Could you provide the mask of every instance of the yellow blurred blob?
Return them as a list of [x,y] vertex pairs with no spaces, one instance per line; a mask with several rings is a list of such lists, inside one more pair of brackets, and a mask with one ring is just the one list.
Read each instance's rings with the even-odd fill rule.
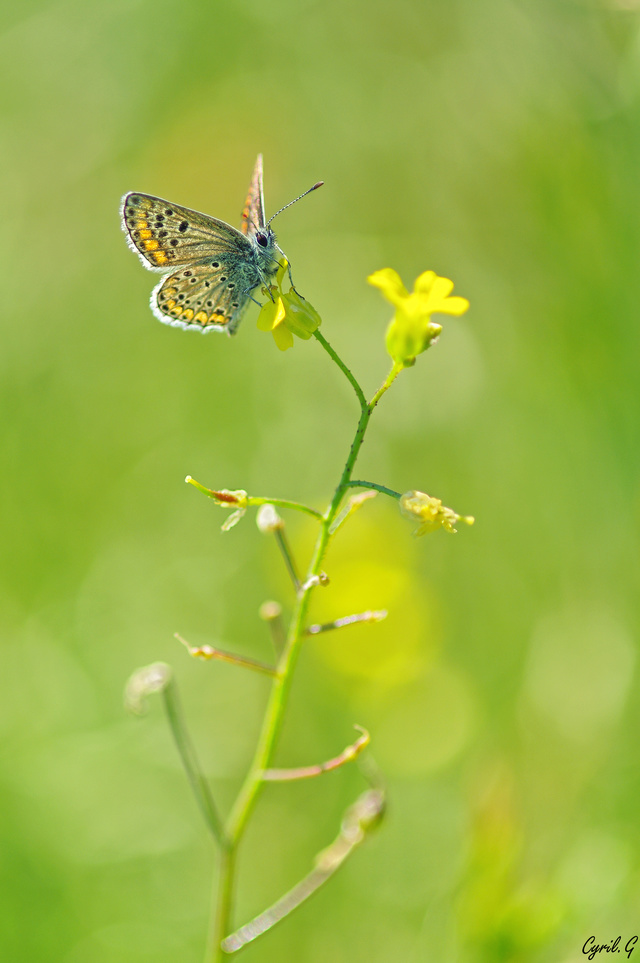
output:
[[439,636],[437,606],[431,587],[415,573],[411,560],[413,552],[400,547],[401,531],[375,524],[365,507],[354,520],[349,520],[341,530],[326,560],[325,567],[331,581],[329,587],[315,591],[312,618],[314,622],[324,622],[370,609],[386,609],[389,615],[384,621],[351,626],[320,635],[312,644],[317,657],[343,677],[376,683],[377,688],[392,688],[420,676],[433,657]]

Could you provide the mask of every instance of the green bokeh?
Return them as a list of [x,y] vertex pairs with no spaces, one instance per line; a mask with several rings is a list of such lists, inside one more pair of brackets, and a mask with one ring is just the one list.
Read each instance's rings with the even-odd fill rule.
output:
[[[191,662],[171,634],[269,659],[269,641],[256,610],[266,597],[292,600],[273,545],[249,520],[221,535],[222,512],[182,481],[187,472],[208,485],[325,504],[343,465],[358,411],[351,389],[313,340],[281,355],[250,312],[236,338],[201,337],[159,325],[146,306],[153,279],[128,250],[118,224],[118,199],[129,189],[153,193],[237,223],[255,155],[264,151],[267,210],[271,213],[321,177],[327,184],[275,222],[299,288],[322,313],[323,332],[372,393],[387,371],[383,337],[390,309],[364,281],[371,271],[391,265],[409,282],[428,267],[452,279],[472,306],[382,399],[356,473],[398,489],[420,488],[478,519],[474,528],[412,540],[409,524],[383,496],[361,510],[326,561],[333,583],[315,603],[318,619],[387,604],[388,621],[312,641],[302,657],[278,761],[295,766],[332,756],[350,740],[353,721],[371,728],[373,753],[389,778],[389,820],[317,897],[243,956],[248,961],[500,963],[578,961],[586,938],[628,940],[639,928],[637,699],[632,698],[637,626],[640,190],[640,14],[636,0],[378,0],[70,3],[3,4],[0,67],[3,106],[1,251],[3,264],[2,575],[0,958],[16,963],[191,963],[202,959],[213,856],[156,700],[144,722],[123,715],[123,682],[137,666],[159,659],[173,663],[196,741],[223,809],[229,805],[250,759],[267,687],[230,666]],[[312,783],[267,789],[242,849],[237,922],[259,911],[309,870],[313,855],[335,837],[342,812],[364,787],[357,770],[346,768]],[[289,534],[300,558],[310,545],[314,523],[294,519]]]

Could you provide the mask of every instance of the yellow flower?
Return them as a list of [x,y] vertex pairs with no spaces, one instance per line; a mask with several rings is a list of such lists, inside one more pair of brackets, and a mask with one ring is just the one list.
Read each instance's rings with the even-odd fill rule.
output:
[[461,516],[449,508],[443,506],[441,500],[416,490],[411,490],[402,495],[399,501],[401,513],[406,517],[419,523],[413,534],[419,536],[435,530],[440,527],[444,528],[448,533],[456,533],[454,526],[459,521],[472,526],[475,520],[473,516]]
[[440,313],[459,316],[469,308],[468,299],[456,296],[449,296],[453,288],[453,282],[430,271],[424,272],[416,279],[413,292],[409,294],[397,272],[390,268],[384,268],[367,277],[368,282],[381,290],[382,294],[397,310],[387,330],[386,343],[388,352],[396,364],[405,367],[415,364],[415,357],[436,341],[443,327],[431,320],[431,314]]
[[260,330],[271,331],[278,348],[283,351],[293,346],[293,335],[305,340],[310,338],[321,322],[320,316],[310,303],[304,299],[291,287],[288,292],[283,292],[282,285],[285,275],[288,271],[288,262],[283,259],[276,275],[276,284],[270,286],[268,290],[263,287],[263,291],[269,298],[262,307],[256,324]]

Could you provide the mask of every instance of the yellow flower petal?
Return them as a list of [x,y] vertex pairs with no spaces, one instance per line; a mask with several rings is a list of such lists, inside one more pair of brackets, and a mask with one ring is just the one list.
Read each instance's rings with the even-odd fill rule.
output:
[[447,278],[438,276],[435,279],[431,288],[431,296],[436,301],[446,299],[453,289],[454,285],[453,281]]
[[457,296],[447,297],[445,304],[441,307],[436,308],[435,312],[440,313],[444,313],[455,316],[459,316],[465,313],[468,309],[470,303],[466,298]]
[[293,346],[294,340],[291,332],[284,323],[279,323],[273,327],[272,332],[276,345],[282,352]]
[[409,295],[400,277],[396,271],[390,268],[385,268],[372,273],[367,279],[368,283],[382,291],[384,297],[393,304],[399,306]]
[[279,267],[276,274],[276,283],[280,290],[289,266],[286,258],[283,258],[279,263]]
[[271,331],[283,320],[285,313],[285,308],[281,297],[277,296],[273,301],[270,298],[263,304],[257,320],[257,326],[260,330],[267,331]]
[[457,296],[449,297],[454,285],[453,281],[447,278],[438,276],[431,270],[420,275],[415,282],[414,290],[415,294],[426,296],[426,310],[430,313],[444,313],[458,316],[465,312],[469,306],[468,300]]
[[[431,292],[434,282],[438,277],[434,271],[430,270],[419,275],[414,284],[414,293],[428,294]],[[450,282],[451,286],[451,290],[453,287],[453,282]]]

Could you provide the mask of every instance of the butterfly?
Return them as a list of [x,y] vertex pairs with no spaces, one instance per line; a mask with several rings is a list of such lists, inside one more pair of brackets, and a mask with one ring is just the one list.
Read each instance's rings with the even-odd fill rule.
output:
[[[268,288],[278,269],[280,255],[284,256],[270,225],[275,215],[265,222],[263,187],[263,166],[261,153],[257,159],[242,216],[242,225],[239,230],[223,221],[147,194],[132,192],[123,196],[121,208],[122,225],[129,245],[140,257],[146,268],[166,274],[152,292],[150,306],[155,316],[164,323],[187,330],[235,332],[255,289],[260,285]],[[319,182],[286,207],[323,184]]]

